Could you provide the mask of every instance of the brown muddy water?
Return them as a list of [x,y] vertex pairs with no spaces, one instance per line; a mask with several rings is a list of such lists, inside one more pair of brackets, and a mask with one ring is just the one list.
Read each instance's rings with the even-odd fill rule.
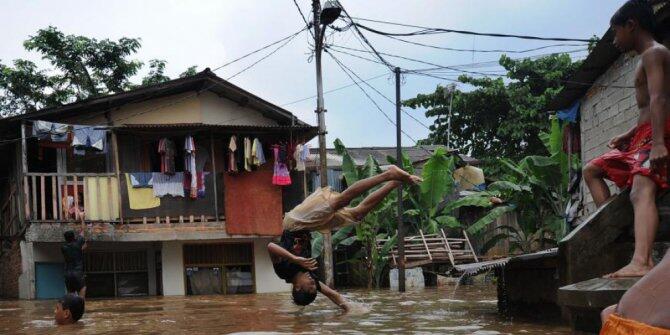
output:
[[310,306],[302,308],[292,304],[289,293],[222,296],[156,297],[104,300],[90,300],[86,302],[86,313],[79,323],[67,326],[55,326],[53,320],[54,301],[0,301],[0,333],[5,334],[196,334],[259,333],[290,334],[294,333],[311,334],[543,334],[569,334],[569,329],[565,326],[515,320],[507,320],[497,316],[495,286],[486,284],[477,284],[457,287],[428,288],[422,291],[401,293],[384,290],[352,290],[342,292],[355,306],[350,313],[342,313],[322,295]]

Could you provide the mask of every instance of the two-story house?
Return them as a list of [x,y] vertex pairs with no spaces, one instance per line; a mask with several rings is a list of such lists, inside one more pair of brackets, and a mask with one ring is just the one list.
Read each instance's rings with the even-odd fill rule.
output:
[[0,254],[0,287],[3,295],[27,299],[59,297],[64,292],[61,251],[64,230],[80,229],[83,220],[89,247],[84,255],[89,297],[110,297],[156,295],[225,294],[283,291],[289,286],[275,276],[265,247],[270,239],[280,234],[283,213],[304,198],[304,172],[293,171],[290,152],[295,144],[307,142],[316,135],[317,129],[298,119],[291,113],[218,77],[208,69],[195,75],[128,91],[28,113],[0,120],[0,153],[2,157],[0,187],[0,235],[3,241]]

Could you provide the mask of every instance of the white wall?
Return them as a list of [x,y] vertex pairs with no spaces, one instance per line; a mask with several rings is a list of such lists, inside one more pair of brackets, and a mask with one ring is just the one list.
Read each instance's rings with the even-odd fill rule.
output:
[[259,111],[247,107],[243,107],[232,101],[224,98],[220,98],[216,95],[210,92],[206,92],[199,96],[202,115],[202,122],[206,124],[227,125],[277,125],[276,121],[264,117]]
[[164,296],[185,295],[184,263],[183,262],[183,242],[179,241],[166,241],[162,243],[162,250],[161,254],[162,258],[162,274],[163,294]]
[[256,293],[283,292],[287,292],[291,290],[291,285],[287,283],[283,280],[276,276],[267,249],[267,245],[272,239],[254,239],[254,267],[256,286]]

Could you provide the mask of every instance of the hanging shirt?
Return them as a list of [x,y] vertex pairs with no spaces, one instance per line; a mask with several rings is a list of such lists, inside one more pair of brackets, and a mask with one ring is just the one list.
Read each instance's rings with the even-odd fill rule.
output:
[[[185,152],[185,169],[190,175],[194,176],[197,174],[196,167],[196,161],[195,156],[196,152],[196,148],[194,140],[192,136],[185,136],[185,144],[184,148]],[[197,198],[197,178],[190,178],[191,185],[190,186],[190,198]]]
[[261,142],[258,138],[253,139],[252,148],[252,161],[253,165],[258,166],[260,166],[266,163],[266,161]]
[[169,195],[173,196],[177,196],[184,197],[184,190],[183,183],[184,175],[181,171],[170,175],[162,173],[154,173],[152,174],[154,195],[157,197],[161,197]]
[[64,142],[68,140],[68,124],[55,123],[46,121],[34,121],[32,131],[33,129],[33,136],[35,136],[42,140],[49,139],[53,142]]
[[236,136],[232,135],[234,136],[231,136],[228,148],[228,172],[238,172],[237,168],[236,157],[237,145],[236,140]]
[[294,154],[294,159],[296,163],[296,170],[299,171],[304,171],[305,169],[305,164],[304,160],[301,159],[301,155],[303,150],[303,146],[302,144],[298,144],[295,149]]
[[[280,154],[282,150],[280,145],[273,145],[274,162],[275,160],[274,166],[274,170],[272,183],[275,185],[285,186],[291,184],[291,180],[289,171],[286,164],[281,161],[281,156]],[[284,158],[286,155],[284,153]]]
[[161,156],[161,164],[160,169],[162,173],[167,174],[175,174],[175,163],[174,165],[175,149],[174,142],[168,138],[162,138],[159,142],[158,148],[158,152]]
[[244,137],[244,169],[247,171],[251,171],[252,163],[252,146],[251,141],[248,137]]

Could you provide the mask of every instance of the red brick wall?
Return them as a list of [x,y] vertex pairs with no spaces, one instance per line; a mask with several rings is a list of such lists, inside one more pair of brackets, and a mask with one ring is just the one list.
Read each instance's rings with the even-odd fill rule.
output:
[[22,268],[22,264],[19,241],[13,241],[9,248],[4,248],[9,245],[4,245],[0,255],[0,297],[5,298],[19,298],[19,285],[18,281]]

